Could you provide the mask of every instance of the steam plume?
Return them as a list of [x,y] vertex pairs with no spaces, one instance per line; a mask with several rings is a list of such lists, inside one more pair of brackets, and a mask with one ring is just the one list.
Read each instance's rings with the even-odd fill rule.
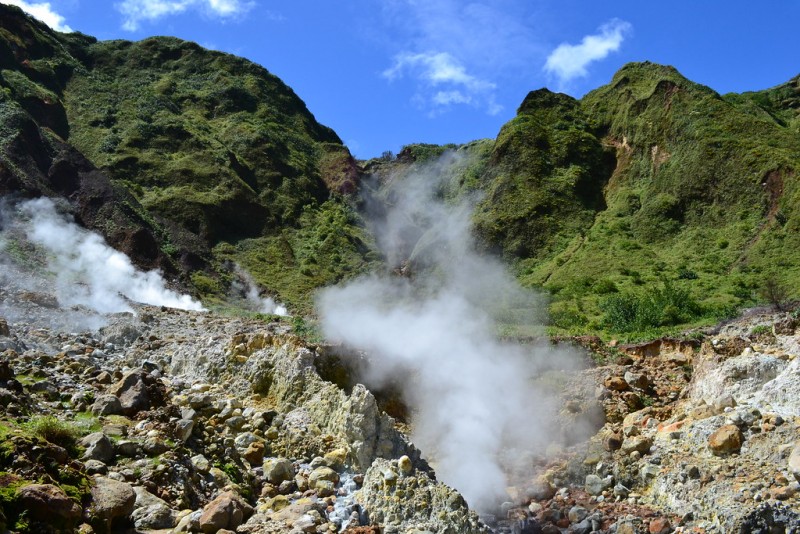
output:
[[440,194],[444,178],[463,161],[451,154],[434,165],[388,185],[388,209],[371,220],[379,243],[389,263],[408,276],[389,275],[360,278],[346,285],[325,290],[317,301],[324,333],[330,339],[368,352],[372,362],[367,371],[367,381],[400,386],[413,412],[414,441],[432,458],[439,478],[461,491],[471,506],[487,512],[504,499],[510,471],[520,467],[518,460],[533,451],[542,450],[550,441],[549,428],[556,407],[532,384],[538,372],[555,361],[570,362],[569,355],[551,349],[499,342],[497,335],[503,329],[535,326],[543,304],[536,295],[520,287],[499,261],[477,254],[469,227],[473,202],[446,204]]
[[25,235],[28,240],[47,251],[47,269],[55,274],[55,290],[60,305],[67,306],[81,305],[100,313],[133,311],[125,299],[143,303],[189,310],[203,310],[202,305],[187,295],[181,295],[167,288],[164,280],[157,271],[143,272],[136,269],[126,255],[108,246],[98,234],[83,229],[57,211],[55,203],[46,197],[22,202],[13,208],[4,205],[2,229],[4,234],[14,231]]
[[266,314],[273,314],[281,316],[288,316],[288,309],[282,304],[276,302],[273,298],[261,296],[257,285],[251,274],[238,265],[234,263],[233,270],[237,277],[232,284],[232,288],[235,293],[244,297],[245,305],[247,308],[253,311]]

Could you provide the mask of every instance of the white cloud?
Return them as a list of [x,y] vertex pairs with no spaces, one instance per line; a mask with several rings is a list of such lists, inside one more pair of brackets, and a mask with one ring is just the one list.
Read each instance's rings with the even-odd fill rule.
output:
[[54,10],[49,2],[37,3],[29,3],[23,0],[3,0],[0,3],[17,6],[27,13],[43,22],[53,29],[60,32],[74,32],[66,23],[65,18]]
[[233,18],[244,14],[254,7],[254,2],[246,0],[124,0],[115,6],[124,17],[123,28],[128,31],[135,31],[139,29],[143,21],[154,21],[166,16],[179,14],[191,10],[199,10],[210,16],[225,18]]
[[493,93],[496,87],[494,83],[479,78],[468,73],[464,65],[447,52],[432,52],[416,53],[404,52],[395,56],[393,66],[382,73],[384,77],[392,81],[408,75],[420,81],[425,90],[433,90],[433,94],[426,98],[421,95],[417,96],[437,113],[454,104],[465,104],[484,107],[492,114],[498,112]]
[[526,0],[423,0],[380,0],[383,7],[383,31],[376,33],[376,37],[386,48],[395,50],[393,65],[382,74],[390,80],[405,76],[418,80],[417,92],[412,99],[437,114],[458,104],[482,109],[492,116],[503,110],[497,102],[497,87],[504,84],[503,79],[519,79],[520,73],[539,63],[546,52],[539,42],[537,3]]
[[585,36],[577,46],[565,43],[558,46],[547,58],[544,70],[548,73],[556,76],[562,84],[587,75],[587,67],[590,63],[603,59],[619,49],[626,35],[632,28],[631,24],[622,20],[614,19],[600,27],[598,34]]

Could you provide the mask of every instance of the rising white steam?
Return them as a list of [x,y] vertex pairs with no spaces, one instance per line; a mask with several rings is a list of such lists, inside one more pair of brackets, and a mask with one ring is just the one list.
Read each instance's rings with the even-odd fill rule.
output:
[[181,295],[167,288],[164,280],[157,271],[144,272],[137,270],[126,255],[108,246],[101,236],[80,227],[58,211],[53,201],[46,197],[22,202],[14,208],[6,208],[4,216],[4,231],[14,230],[23,232],[29,241],[43,248],[47,254],[47,267],[55,276],[56,293],[59,303],[63,306],[81,305],[100,313],[133,311],[125,299],[148,304],[200,311],[204,309],[201,304],[187,295]]
[[329,339],[367,352],[371,361],[365,378],[372,384],[400,386],[413,414],[414,442],[433,460],[439,478],[459,490],[473,507],[488,511],[505,499],[510,472],[526,454],[542,449],[552,441],[553,401],[537,391],[533,382],[540,370],[557,360],[561,366],[571,358],[552,349],[500,342],[496,334],[505,328],[533,326],[543,305],[536,295],[520,287],[499,261],[476,253],[470,227],[471,202],[448,205],[437,195],[448,167],[455,162],[451,159],[394,182],[389,188],[388,209],[373,221],[378,241],[396,274],[361,278],[346,285],[325,290],[318,301],[323,331]]
[[261,296],[257,285],[254,279],[248,272],[238,265],[234,265],[233,269],[236,277],[231,287],[235,293],[244,297],[245,305],[250,310],[261,313],[283,316],[288,316],[288,311],[285,305],[276,302],[273,298],[266,296]]

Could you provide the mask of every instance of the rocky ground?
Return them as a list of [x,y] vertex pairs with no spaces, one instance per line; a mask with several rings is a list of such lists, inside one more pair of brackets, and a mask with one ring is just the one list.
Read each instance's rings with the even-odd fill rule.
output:
[[10,321],[0,320],[0,500],[4,529],[32,532],[228,532],[247,533],[296,532],[537,533],[800,532],[800,447],[796,446],[800,424],[800,336],[792,313],[754,313],[702,336],[611,348],[593,337],[574,340],[605,362],[569,378],[562,416],[568,429],[574,417],[592,413],[599,430],[592,438],[568,447],[554,445],[533,460],[528,475],[515,480],[507,501],[493,514],[479,518],[456,491],[436,481],[434,472],[400,430],[404,427],[380,409],[388,404],[356,381],[330,348],[303,342],[283,323],[140,306],[134,312],[107,317],[104,327],[74,334],[63,327],[78,310],[62,310],[47,292],[1,289],[0,301]]

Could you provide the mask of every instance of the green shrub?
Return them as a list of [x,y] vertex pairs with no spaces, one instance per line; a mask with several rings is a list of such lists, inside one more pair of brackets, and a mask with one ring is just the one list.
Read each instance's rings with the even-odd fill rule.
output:
[[770,326],[766,325],[756,325],[751,331],[751,336],[758,336],[766,334],[771,334],[772,330]]
[[639,292],[626,292],[610,296],[601,302],[600,306],[604,314],[604,322],[608,329],[615,332],[640,332],[655,328],[670,326],[687,323],[702,316],[703,310],[687,290],[675,286],[665,280],[660,287],[651,287]]

